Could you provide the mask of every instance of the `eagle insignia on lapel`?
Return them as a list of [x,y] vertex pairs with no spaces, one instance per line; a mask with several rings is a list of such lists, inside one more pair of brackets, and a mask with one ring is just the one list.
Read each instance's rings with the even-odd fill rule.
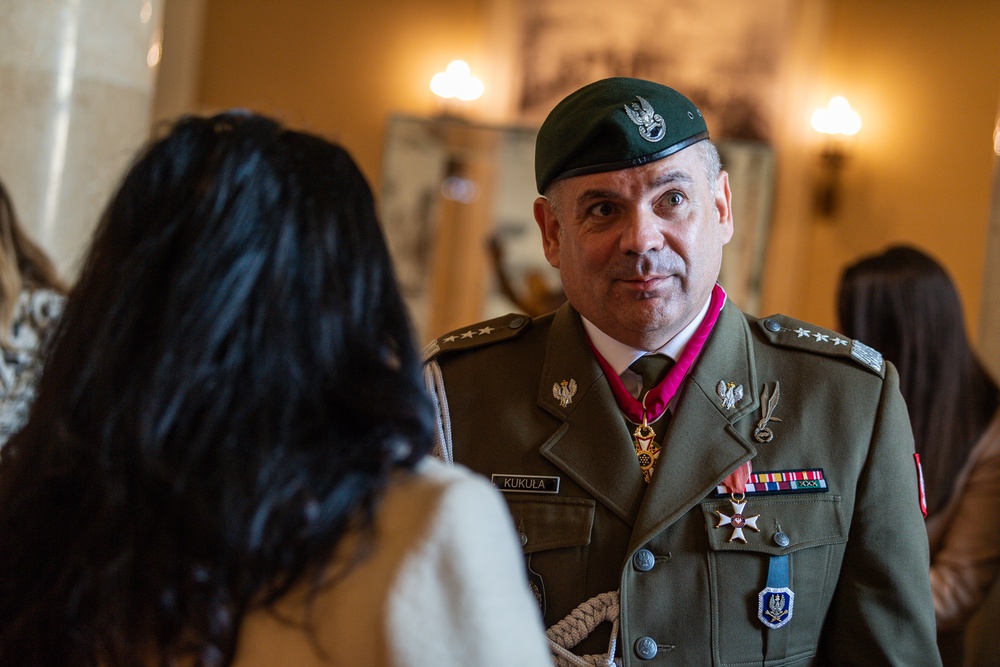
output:
[[722,400],[722,407],[729,409],[733,409],[736,403],[742,399],[744,391],[742,385],[737,385],[734,383],[722,380],[718,384],[716,388],[717,393]]
[[554,383],[552,389],[554,398],[558,400],[560,407],[566,408],[572,401],[572,399],[577,391],[577,382],[573,379],[568,380],[564,380],[558,383]]

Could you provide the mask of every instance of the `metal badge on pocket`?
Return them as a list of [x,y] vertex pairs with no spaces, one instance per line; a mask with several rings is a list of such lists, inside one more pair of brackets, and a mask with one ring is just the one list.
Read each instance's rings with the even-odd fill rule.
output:
[[758,595],[758,618],[767,627],[773,630],[780,628],[787,624],[792,618],[794,606],[794,593],[790,588],[788,554],[770,556],[766,586]]

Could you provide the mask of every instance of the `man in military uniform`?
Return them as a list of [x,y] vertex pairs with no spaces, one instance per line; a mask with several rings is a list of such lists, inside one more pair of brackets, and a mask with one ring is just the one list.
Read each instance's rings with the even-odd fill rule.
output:
[[[895,369],[862,343],[780,315],[758,320],[741,313],[717,283],[723,248],[733,234],[729,184],[698,108],[677,92],[654,82],[619,78],[592,83],[567,97],[549,114],[536,139],[537,218],[546,256],[561,273],[568,304],[535,320],[513,314],[453,332],[430,345],[426,377],[438,405],[441,455],[488,476],[504,492],[522,541],[530,582],[550,627],[584,603],[575,631],[561,624],[553,634],[579,655],[616,651],[624,665],[937,664],[926,545],[910,427]],[[603,620],[588,637],[573,636]]]

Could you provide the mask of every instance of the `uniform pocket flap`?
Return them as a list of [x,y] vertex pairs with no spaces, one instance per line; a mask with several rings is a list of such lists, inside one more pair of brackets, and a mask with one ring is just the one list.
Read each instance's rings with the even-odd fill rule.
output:
[[525,553],[531,553],[544,550],[586,545],[590,542],[596,504],[594,500],[582,498],[559,498],[531,499],[513,498],[508,496],[506,499]]
[[[748,551],[776,555],[785,554],[809,547],[847,542],[847,529],[842,516],[842,500],[840,496],[829,494],[803,494],[759,497],[748,496],[741,512],[726,498],[713,499],[702,503],[710,547],[714,551]],[[734,538],[739,532],[737,528],[741,529],[747,543]]]

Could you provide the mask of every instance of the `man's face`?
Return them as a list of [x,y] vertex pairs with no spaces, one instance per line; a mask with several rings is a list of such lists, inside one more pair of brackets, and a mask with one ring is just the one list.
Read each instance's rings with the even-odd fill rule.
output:
[[566,297],[580,313],[608,335],[635,348],[656,350],[692,321],[707,300],[720,271],[723,246],[731,240],[733,229],[727,173],[720,173],[713,196],[701,147],[694,145],[659,161],[628,169],[569,178],[557,183],[552,202],[540,197],[534,205],[535,218],[541,228],[546,259],[560,271]]

